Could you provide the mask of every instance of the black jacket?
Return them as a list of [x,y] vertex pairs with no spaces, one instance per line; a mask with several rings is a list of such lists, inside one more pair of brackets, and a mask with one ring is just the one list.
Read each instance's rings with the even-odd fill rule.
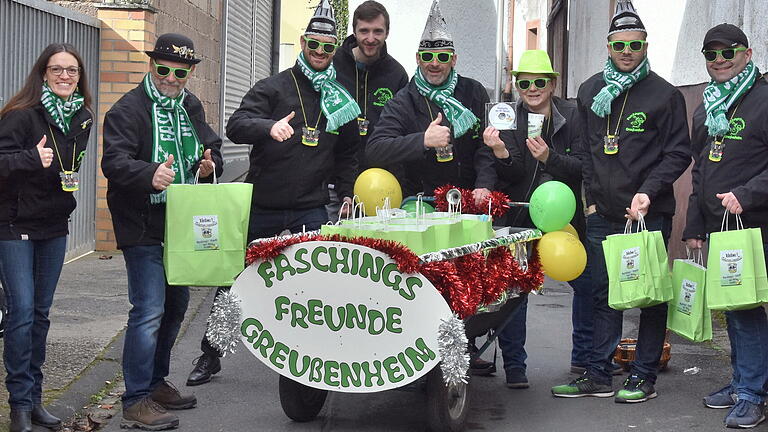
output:
[[[558,98],[553,96],[551,119],[546,120],[543,129],[543,138],[550,147],[549,157],[546,163],[541,163],[535,159],[527,147],[527,118],[530,111],[521,101],[516,105],[517,123],[517,130],[501,131],[500,136],[511,156],[506,160],[496,159],[496,167],[499,178],[496,188],[508,194],[512,201],[528,202],[535,188],[546,181],[555,180],[567,184],[575,195],[577,207],[571,223],[579,234],[580,238],[584,241],[585,227],[582,199],[582,163],[576,155],[583,153],[581,140],[582,126],[575,103]],[[511,208],[506,217],[506,225],[520,227],[534,227],[526,208]]]
[[[292,68],[257,82],[244,97],[240,106],[229,119],[226,129],[227,137],[237,144],[252,144],[250,168],[245,181],[254,184],[252,206],[277,210],[317,208],[329,202],[328,183],[332,175],[338,178],[336,189],[341,197],[353,197],[352,188],[356,173],[355,152],[360,141],[356,121],[351,121],[339,128],[336,134],[326,132],[327,119],[321,113],[320,96],[298,66],[294,64]],[[279,142],[270,137],[270,130],[277,121],[289,115],[293,110],[296,115],[289,123],[294,130],[294,135],[284,142]],[[314,128],[319,117],[317,128],[321,131],[318,145],[314,147],[302,145],[302,128],[306,125],[296,88],[297,84],[301,91],[301,100],[310,126]]]
[[[103,133],[104,151],[101,164],[102,170],[108,181],[107,203],[111,213],[118,248],[141,245],[160,245],[164,240],[165,218],[165,204],[150,204],[150,195],[158,192],[152,185],[152,179],[159,163],[152,162],[153,138],[151,114],[152,102],[141,84],[120,98],[105,115]],[[201,142],[206,150],[210,148],[217,175],[222,173],[221,139],[206,122],[203,107],[198,98],[187,90],[184,106]],[[211,177],[200,181],[212,181]]]
[[[768,83],[760,77],[750,90],[728,111],[727,116],[731,121],[731,131],[723,138],[724,147],[722,160],[718,162],[709,161],[709,151],[714,138],[708,135],[707,127],[703,125],[706,117],[703,104],[696,109],[693,119],[693,134],[692,145],[696,155],[696,162],[693,169],[693,191],[689,199],[686,227],[683,234],[684,239],[691,238],[706,239],[706,234],[720,230],[723,215],[725,210],[716,194],[720,193],[733,192],[743,209],[742,220],[746,228],[761,227],[764,243],[768,243]],[[731,216],[731,227],[734,222]]]
[[[403,191],[405,195],[421,192],[431,196],[436,188],[449,183],[464,188],[486,188],[492,191],[496,182],[493,154],[483,142],[481,124],[484,115],[485,105],[489,100],[487,92],[480,83],[472,79],[459,76],[454,93],[454,97],[481,119],[476,125],[459,138],[451,138],[453,147],[454,159],[449,162],[437,162],[434,149],[424,149],[424,134],[428,126],[441,111],[439,107],[420,94],[413,80],[404,88],[385,106],[374,133],[370,138],[366,146],[367,157],[371,164],[405,163],[408,177],[413,183]],[[451,126],[443,114],[443,126]]]
[[[646,193],[650,199],[649,215],[673,215],[675,211],[675,199],[672,185],[691,163],[690,144],[685,103],[680,91],[653,72],[613,101],[610,115],[605,118],[598,117],[591,109],[593,98],[605,85],[601,72],[591,77],[580,86],[577,100],[580,116],[584,124],[584,146],[589,155],[584,157],[583,171],[587,206],[596,204],[597,211],[606,218],[617,222],[624,221],[625,208],[630,206],[635,193]],[[607,120],[610,116],[610,134],[615,132],[626,95],[626,102],[618,131],[619,149],[617,154],[610,155],[604,153],[604,140],[607,128]]]
[[[73,150],[75,158],[74,171],[78,171],[85,153],[93,121],[91,112],[84,108],[75,113],[71,120],[69,133],[65,136],[57,126],[43,106],[40,104],[32,108],[10,111],[0,121],[0,240],[19,240],[24,235],[33,241],[68,235],[68,218],[77,205],[73,193],[63,191],[59,173],[63,170],[72,171]],[[44,134],[48,138],[44,146],[54,150],[54,158],[50,167],[44,169],[36,146]],[[61,159],[57,156],[56,147]]]
[[[369,122],[368,134],[360,137],[360,144],[357,154],[359,172],[371,167],[365,157],[365,148],[368,138],[372,135],[381,113],[385,105],[399,90],[407,85],[409,80],[406,72],[400,63],[387,53],[386,43],[381,51],[380,58],[370,65],[366,65],[356,62],[352,49],[358,46],[354,35],[349,35],[333,58],[334,66],[337,72],[337,79],[356,99],[361,110],[361,117],[366,118]],[[400,167],[382,166],[375,166],[393,171],[399,171]]]

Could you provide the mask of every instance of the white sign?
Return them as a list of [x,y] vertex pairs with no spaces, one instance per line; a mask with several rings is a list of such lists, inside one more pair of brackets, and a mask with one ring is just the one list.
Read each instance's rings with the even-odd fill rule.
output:
[[276,372],[308,386],[320,389],[353,393],[377,392],[403,386],[426,374],[439,363],[437,336],[441,320],[452,316],[446,301],[422,274],[403,274],[397,268],[397,264],[385,254],[374,249],[349,243],[312,241],[290,246],[272,260],[253,262],[235,281],[232,290],[242,301],[241,338],[251,353]]

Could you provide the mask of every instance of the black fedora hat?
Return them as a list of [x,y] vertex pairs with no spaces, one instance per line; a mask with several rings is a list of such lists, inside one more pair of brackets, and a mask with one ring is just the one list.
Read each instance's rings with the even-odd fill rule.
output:
[[191,39],[183,35],[174,33],[167,33],[158,37],[153,50],[144,52],[153,59],[159,59],[190,64],[198,64],[201,60],[195,56],[194,44]]

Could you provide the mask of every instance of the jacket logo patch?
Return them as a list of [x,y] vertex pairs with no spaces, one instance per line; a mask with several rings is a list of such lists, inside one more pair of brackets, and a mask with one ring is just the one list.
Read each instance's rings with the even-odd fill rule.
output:
[[734,140],[741,140],[743,139],[740,135],[746,126],[745,119],[738,117],[740,118],[732,118],[729,124],[730,128],[727,135],[723,138]]
[[373,93],[377,100],[372,105],[383,107],[391,98],[392,100],[393,95],[392,91],[388,88],[384,87],[385,88],[379,88]]
[[476,139],[480,138],[481,133],[480,132],[481,125],[479,120],[477,120],[470,129],[472,132],[472,139]]
[[636,112],[629,115],[626,119],[627,122],[629,122],[629,127],[626,128],[626,131],[631,132],[643,132],[646,130],[642,127],[647,119],[646,113],[642,112]]

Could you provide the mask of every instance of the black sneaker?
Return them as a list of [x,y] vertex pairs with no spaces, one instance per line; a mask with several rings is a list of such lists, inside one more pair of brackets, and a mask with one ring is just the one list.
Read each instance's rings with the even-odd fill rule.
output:
[[588,397],[595,397],[604,398],[614,396],[614,392],[610,384],[601,384],[594,381],[588,374],[584,374],[579,378],[570,382],[569,384],[551,387],[552,396],[559,397],[569,398]]
[[657,394],[652,383],[636,375],[630,375],[624,382],[624,388],[617,393],[615,400],[616,403],[637,403],[644,402],[650,399],[657,397]]
[[506,372],[506,387],[513,389],[525,389],[530,387],[526,374],[525,370],[521,369],[512,369]]

